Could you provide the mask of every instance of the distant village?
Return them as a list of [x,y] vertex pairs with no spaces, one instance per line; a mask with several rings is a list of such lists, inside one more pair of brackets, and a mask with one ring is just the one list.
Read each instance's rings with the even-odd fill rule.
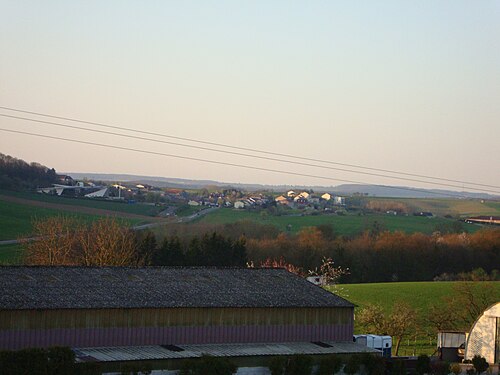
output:
[[[163,207],[158,216],[175,216],[177,211],[183,207],[189,208],[192,213],[209,208],[230,208],[238,210],[257,210],[266,209],[272,215],[298,214],[307,215],[328,214],[345,215],[348,211],[361,209],[367,212],[377,212],[388,215],[410,215],[434,218],[435,213],[427,211],[411,211],[397,203],[388,204],[371,201],[363,206],[355,196],[342,196],[323,191],[318,193],[311,190],[290,190],[282,193],[272,191],[250,192],[228,187],[218,187],[198,189],[162,188],[136,182],[118,182],[114,183],[85,180],[76,180],[67,175],[57,175],[58,182],[49,187],[38,188],[39,193],[65,197],[73,197],[117,201],[130,204],[143,204]],[[500,225],[500,216],[471,216],[462,220],[467,224]],[[366,196],[359,194],[358,198]]]
[[327,192],[315,193],[311,190],[305,191],[288,191],[278,196],[272,192],[247,192],[229,188],[212,191],[206,189],[194,189],[160,188],[146,184],[132,183],[99,183],[92,181],[78,181],[67,175],[58,175],[58,184],[38,189],[39,193],[68,197],[83,197],[92,199],[117,200],[133,203],[142,203],[167,206],[172,204],[179,205],[185,204],[189,206],[202,208],[211,207],[226,207],[238,209],[267,208],[271,206],[294,209],[314,211],[336,211],[346,209],[346,197],[334,195]]

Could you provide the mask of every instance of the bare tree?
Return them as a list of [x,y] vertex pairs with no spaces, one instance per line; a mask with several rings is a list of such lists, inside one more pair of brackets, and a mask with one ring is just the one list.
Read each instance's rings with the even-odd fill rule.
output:
[[26,263],[32,265],[73,265],[96,266],[134,266],[143,264],[143,258],[139,256],[136,248],[135,235],[130,229],[124,226],[117,220],[113,218],[104,218],[87,225],[73,218],[63,217],[55,217],[46,219],[37,220],[33,223],[36,240],[24,244],[26,251]]
[[34,220],[33,225],[33,241],[23,240],[22,243],[25,249],[25,262],[30,265],[70,265],[75,264],[75,239],[73,233],[78,224],[74,218],[62,216]]
[[372,304],[368,305],[358,313],[357,318],[364,329],[372,330],[378,334],[394,336],[395,340],[395,355],[398,355],[400,345],[403,337],[412,333],[416,327],[416,312],[408,303],[401,301],[396,301],[393,306],[390,314],[387,314],[381,306]]
[[138,256],[135,246],[134,235],[128,228],[121,226],[117,220],[112,218],[105,218],[95,222],[85,230],[76,232],[76,241],[80,247],[78,254],[78,263],[87,266],[119,266],[142,265],[142,261]]

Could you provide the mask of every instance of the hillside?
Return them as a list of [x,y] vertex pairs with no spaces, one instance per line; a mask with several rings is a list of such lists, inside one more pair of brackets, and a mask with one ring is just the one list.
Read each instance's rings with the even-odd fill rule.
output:
[[392,186],[361,184],[344,184],[336,186],[320,186],[286,185],[246,184],[235,182],[223,182],[212,180],[201,180],[187,179],[121,174],[67,172],[66,174],[70,175],[74,178],[81,179],[87,178],[93,180],[103,181],[138,182],[145,183],[160,187],[166,187],[190,189],[198,189],[210,186],[216,186],[222,188],[226,188],[230,187],[248,191],[268,191],[281,192],[289,190],[310,190],[327,192],[339,194],[349,195],[357,193],[370,196],[404,198],[440,198],[448,196],[460,198],[487,199],[500,200],[500,196],[482,193],[464,192],[450,190],[414,188],[405,186]]
[[[349,236],[358,234],[372,227],[376,221],[381,227],[390,231],[402,231],[408,233],[420,232],[430,234],[437,230],[438,226],[448,226],[456,223],[456,219],[448,219],[441,217],[430,218],[414,216],[398,216],[382,214],[369,214],[365,215],[349,214],[342,216],[330,214],[301,216],[301,214],[277,216],[263,215],[258,212],[254,211],[227,209],[220,209],[200,218],[197,222],[211,224],[226,224],[244,220],[248,220],[264,224],[268,224],[276,226],[279,230],[284,232],[289,231],[293,233],[300,231],[304,227],[323,225],[332,225],[336,234]],[[465,229],[470,232],[474,232],[481,228],[479,225],[464,225]]]

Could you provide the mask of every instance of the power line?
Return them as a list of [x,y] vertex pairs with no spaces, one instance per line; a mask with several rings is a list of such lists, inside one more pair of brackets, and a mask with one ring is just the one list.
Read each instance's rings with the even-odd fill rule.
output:
[[72,139],[48,135],[14,130],[10,129],[0,128],[1,131],[32,136],[49,139],[96,146],[140,153],[181,159],[234,167],[270,172],[298,176],[321,179],[325,180],[345,182],[365,185],[369,185],[398,190],[402,190],[415,192],[419,192],[444,196],[460,198],[464,198],[464,195],[453,194],[440,192],[430,192],[425,190],[403,187],[399,187],[386,185],[370,184],[364,182],[335,178],[324,176],[307,174],[289,171],[278,170],[274,169],[252,166],[206,159],[183,156],[145,150],[99,143]]
[[[180,146],[190,148],[221,153],[242,156],[264,160],[281,162],[290,164],[347,172],[367,175],[379,177],[423,183],[433,185],[458,188],[464,188],[464,186],[442,183],[426,181],[417,179],[385,175],[376,173],[366,172],[314,164],[275,158],[248,154],[233,151],[221,150],[200,146],[191,145],[149,138],[131,135],[94,129],[72,125],[62,124],[54,122],[34,119],[24,117],[0,114],[0,116],[10,118],[29,121],[44,124],[79,130],[128,138],[142,140],[159,143]],[[467,187],[467,188],[478,191],[500,194],[500,192],[473,187]]]
[[313,162],[318,162],[328,164],[361,169],[403,175],[441,181],[453,182],[457,183],[494,188],[500,188],[500,186],[491,185],[467,181],[457,180],[405,172],[386,169],[376,168],[352,164],[324,160],[268,151],[252,148],[234,146],[225,144],[200,140],[196,139],[146,131],[142,131],[131,128],[117,126],[96,122],[81,120],[73,118],[59,116],[37,112],[18,109],[10,107],[0,106],[0,109],[46,117],[92,125],[111,129],[128,131],[138,133],[161,137],[197,143],[239,150],[284,157],[299,160],[303,160]]

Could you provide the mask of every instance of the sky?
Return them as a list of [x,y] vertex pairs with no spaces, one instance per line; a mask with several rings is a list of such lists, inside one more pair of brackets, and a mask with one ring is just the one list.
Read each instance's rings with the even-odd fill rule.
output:
[[[156,1],[46,1],[0,0],[0,102],[1,106],[197,140],[333,162],[449,179],[462,182],[428,181],[456,185],[452,187],[330,169],[339,168],[388,175],[389,173],[322,163],[320,167],[300,164],[320,164],[302,159],[289,159],[286,163],[60,127],[0,116],[0,128],[154,152],[150,154],[0,131],[0,152],[30,161],[36,161],[63,172],[121,173],[245,183],[323,185],[337,185],[346,181],[474,191],[468,181],[492,186],[479,188],[500,192],[500,1],[477,0],[407,1]],[[0,109],[0,113],[103,130],[95,126],[45,118]],[[128,132],[137,136],[193,145],[202,144]],[[164,156],[157,153],[214,161],[213,163]],[[227,163],[273,170],[269,171],[237,167]]]

